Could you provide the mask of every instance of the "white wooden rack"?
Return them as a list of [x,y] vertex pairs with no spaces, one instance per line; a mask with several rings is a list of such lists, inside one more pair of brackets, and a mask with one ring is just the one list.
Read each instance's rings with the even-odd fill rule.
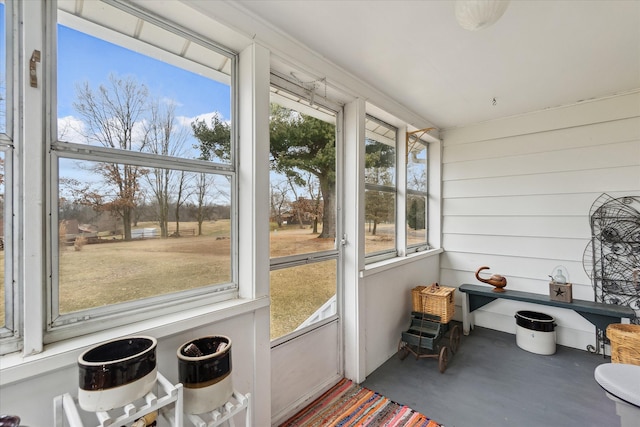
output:
[[213,411],[196,415],[187,414],[187,419],[196,427],[211,427],[220,426],[225,423],[230,427],[235,427],[234,416],[244,410],[246,410],[245,415],[245,426],[249,427],[251,418],[250,393],[243,395],[234,390],[232,398],[219,408]]
[[[109,411],[94,412],[98,422],[97,427],[117,426],[128,425],[147,414],[156,411],[165,416],[169,405],[173,406],[172,417],[169,421],[173,427],[183,427],[183,393],[182,384],[172,385],[159,371],[157,377],[157,391],[161,398],[150,392],[140,400],[139,407],[134,403],[130,403],[122,407]],[[54,419],[56,427],[84,427],[76,401],[68,392],[54,398]]]
[[[184,427],[183,398],[183,389],[182,384],[172,384],[158,371],[157,378],[159,398],[152,391],[140,400],[137,406],[136,402],[111,410],[91,413],[97,418],[97,427],[106,427],[111,426],[118,427],[128,425],[147,414],[156,411],[173,427]],[[226,423],[229,427],[235,427],[234,416],[245,410],[245,426],[250,426],[251,414],[250,393],[244,395],[234,390],[232,397],[222,406],[210,412],[195,415],[187,413],[186,418],[195,427],[213,427],[220,426]],[[84,427],[77,402],[69,393],[54,397],[54,427]]]

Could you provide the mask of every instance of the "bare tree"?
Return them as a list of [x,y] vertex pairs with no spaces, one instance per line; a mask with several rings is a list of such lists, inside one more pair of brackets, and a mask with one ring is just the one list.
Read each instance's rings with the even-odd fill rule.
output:
[[271,216],[276,222],[279,228],[283,223],[283,218],[282,216],[284,208],[289,204],[288,199],[288,192],[289,190],[287,182],[276,183],[272,181],[271,183],[270,196],[270,204]]
[[180,236],[180,227],[179,223],[180,219],[180,210],[182,206],[186,201],[189,196],[188,192],[188,188],[189,175],[184,171],[180,171],[177,178],[177,186],[175,208],[175,236],[178,237]]
[[319,218],[323,218],[323,214],[322,193],[320,190],[319,180],[313,178],[310,173],[306,180],[307,186],[307,190],[310,196],[309,212],[313,219],[313,234],[318,234],[318,222]]
[[204,221],[209,215],[211,210],[210,207],[206,205],[207,193],[207,189],[209,185],[209,180],[206,173],[200,173],[197,177],[195,184],[195,193],[197,201],[196,206],[196,220],[198,224],[198,236],[202,236],[202,226]]
[[[145,110],[148,91],[145,85],[139,83],[132,77],[120,78],[112,74],[109,77],[107,85],[100,85],[97,91],[92,89],[87,82],[77,85],[76,101],[72,105],[83,119],[85,127],[81,131],[88,143],[124,150],[143,151],[145,147],[146,137],[136,138],[134,127]],[[105,210],[122,219],[125,240],[131,240],[131,227],[140,178],[147,172],[139,166],[104,162],[96,164],[91,170],[102,176],[106,185],[115,191],[110,194],[89,194],[87,200],[98,210]]]
[[[149,118],[144,125],[144,134],[146,138],[146,144],[149,152],[159,155],[177,157],[183,154],[187,137],[186,128],[176,126],[175,103],[162,103],[154,99],[149,108]],[[147,178],[158,205],[158,220],[162,237],[168,237],[169,206],[171,202],[172,186],[172,181],[177,179],[177,184],[180,192],[183,174],[176,174],[173,170],[165,168],[153,168]]]

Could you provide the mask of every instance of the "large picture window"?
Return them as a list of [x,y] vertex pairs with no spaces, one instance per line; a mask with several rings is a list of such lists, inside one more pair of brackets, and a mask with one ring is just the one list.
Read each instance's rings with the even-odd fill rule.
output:
[[233,109],[235,55],[183,29],[173,27],[132,6],[117,7],[97,1],[83,3],[83,8],[75,8],[76,1],[58,1],[56,95],[54,99],[57,121],[51,124],[52,137],[49,167],[51,178],[49,321],[52,336],[60,326],[84,322],[83,331],[105,327],[100,320],[109,317],[111,325],[132,320],[131,314],[118,320],[117,315],[134,311],[139,318],[149,317],[176,306],[181,301],[202,304],[236,296],[235,248],[235,163]]

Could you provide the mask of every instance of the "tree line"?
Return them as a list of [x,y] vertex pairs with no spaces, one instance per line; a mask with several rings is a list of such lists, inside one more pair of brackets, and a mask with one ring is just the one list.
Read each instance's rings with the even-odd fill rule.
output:
[[[77,85],[73,107],[82,123],[75,131],[88,144],[167,157],[187,157],[227,164],[233,162],[232,125],[215,113],[208,122],[201,118],[193,120],[189,127],[181,126],[176,115],[176,104],[153,98],[145,84],[131,76],[121,77],[111,74],[106,82],[93,89],[87,81]],[[220,200],[227,200],[226,207],[230,211],[229,179],[213,173],[186,172],[182,170],[102,161],[80,162],[78,167],[98,180],[84,180],[60,176],[60,219],[68,219],[68,215],[76,215],[88,208],[96,213],[107,213],[121,221],[125,240],[131,239],[131,228],[142,218],[159,223],[161,237],[168,237],[170,220],[179,232],[179,221],[188,219],[198,221],[200,235],[202,222],[211,218],[212,211],[221,206]],[[270,169],[285,180],[272,183],[270,199],[272,217],[279,221],[284,207],[295,213],[312,219],[314,230],[322,238],[334,238],[336,233],[336,136],[335,125],[273,103],[270,112]],[[382,175],[393,160],[388,150],[379,146],[375,151],[367,152],[368,171],[374,170],[381,175],[377,179],[383,183],[390,178]],[[369,200],[367,210],[376,222],[388,217],[389,199]],[[69,129],[62,129],[59,137],[62,141]]]

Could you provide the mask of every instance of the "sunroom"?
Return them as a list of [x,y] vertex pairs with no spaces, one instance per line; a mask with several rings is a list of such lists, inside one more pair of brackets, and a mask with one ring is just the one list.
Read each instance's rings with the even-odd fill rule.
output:
[[[622,201],[632,251],[621,253],[620,281],[631,283],[640,276],[637,245],[640,196],[640,2],[631,1],[509,1],[503,15],[490,27],[471,32],[456,22],[455,1],[299,1],[3,0],[2,9],[0,154],[2,161],[2,320],[0,332],[0,413],[18,415],[26,426],[55,426],[53,400],[62,395],[78,396],[78,357],[90,348],[125,336],[149,336],[157,341],[157,370],[172,384],[179,384],[177,349],[192,339],[221,335],[231,340],[233,390],[250,395],[250,426],[278,425],[343,378],[362,383],[395,354],[412,310],[412,288],[435,283],[456,288],[454,321],[462,323],[467,299],[462,284],[481,284],[474,275],[482,265],[508,279],[507,290],[549,296],[549,279],[559,267],[570,277],[573,299],[621,304],[640,315],[640,294],[615,302],[600,288],[591,213],[599,206]],[[475,327],[515,335],[517,310],[540,310],[554,317],[557,345],[603,356],[611,351],[593,322],[573,310],[502,299],[473,311]],[[95,425],[95,414],[82,413],[85,425]]]

